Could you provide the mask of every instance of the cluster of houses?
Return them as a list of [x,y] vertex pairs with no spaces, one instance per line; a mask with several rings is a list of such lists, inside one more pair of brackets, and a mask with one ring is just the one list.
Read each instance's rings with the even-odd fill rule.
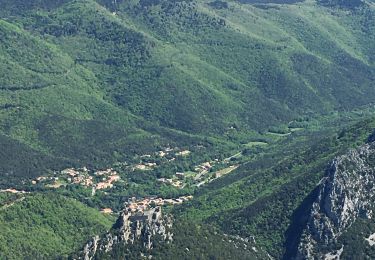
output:
[[[100,190],[113,188],[114,184],[121,179],[118,173],[112,168],[107,169],[94,172],[89,170],[85,167],[78,169],[72,168],[65,169],[51,177],[41,176],[32,181],[33,184],[42,183],[48,187],[56,188],[71,184],[78,184],[83,186],[92,188],[92,194],[94,195],[96,190]],[[187,184],[192,182],[194,185],[199,186],[206,183],[210,180],[218,178],[227,173],[228,173],[236,168],[227,169],[224,171],[218,171],[217,173],[209,174],[214,166],[221,162],[217,159],[205,162],[194,167],[194,172],[176,172],[174,176],[167,178],[159,178],[157,181],[164,184],[173,186],[180,189],[184,188]],[[147,154],[134,158],[141,160],[137,163],[130,163],[132,164],[123,163],[127,170],[132,171],[145,171],[154,169],[165,162],[174,160],[178,157],[183,157],[191,154],[191,150],[167,147],[152,154]]]
[[133,170],[140,170],[142,171],[151,170],[157,166],[157,164],[153,162],[147,162],[143,163],[137,164],[133,167]]
[[[41,176],[31,181],[33,185],[43,183],[46,187],[55,188],[72,184],[78,184],[87,187],[92,187],[94,194],[96,189],[97,190],[113,188],[115,182],[120,180],[118,173],[111,168],[94,172],[94,173],[85,167],[76,169],[74,168],[68,168],[63,170],[59,173],[57,173],[53,176]],[[168,161],[174,161],[176,156],[186,156],[192,153],[188,150],[180,150],[176,148],[167,147],[157,152],[156,151],[154,156],[161,158],[168,156]],[[143,171],[152,170],[159,165],[152,159],[153,156],[145,154],[140,157],[142,159],[140,163],[131,165],[128,167],[133,171],[138,170]],[[180,180],[168,179],[160,179],[157,181],[176,186],[174,187],[182,188],[183,184]]]
[[158,182],[173,186],[179,188],[185,188],[188,179],[192,179],[193,185],[199,187],[204,184],[213,180],[221,177],[226,174],[230,173],[238,167],[238,165],[234,165],[226,166],[226,168],[217,171],[211,174],[209,174],[212,170],[213,167],[222,162],[218,159],[214,159],[216,160],[208,161],[204,162],[194,167],[194,172],[186,172],[188,173],[180,172],[176,172],[172,178],[161,178],[157,179]]
[[121,179],[117,172],[111,168],[103,171],[98,171],[94,172],[95,177],[96,176],[100,176],[101,178],[101,182],[99,182],[95,185],[93,187],[98,190],[103,189],[112,188],[114,183],[120,180]]
[[170,199],[166,199],[160,198],[153,196],[138,199],[134,197],[130,199],[129,200],[125,205],[127,209],[131,212],[143,212],[150,209],[151,208],[157,206],[170,205],[174,205],[181,204],[192,199],[194,197],[190,195],[191,196],[183,196],[178,198]]
[[[181,151],[177,148],[173,148],[167,147],[162,150],[157,151],[154,156],[161,158],[169,157],[167,158],[169,162],[175,161],[177,156],[187,156],[192,152],[188,150],[183,150]],[[152,156],[148,154],[146,154],[141,156],[140,157],[142,161],[142,162],[138,164],[131,166],[131,168],[134,172],[134,170],[139,170],[144,171],[151,170],[158,166],[159,165],[151,160]]]
[[[130,199],[125,203],[125,207],[129,212],[134,213],[141,213],[141,214],[148,211],[153,208],[162,206],[167,205],[176,205],[181,204],[190,200],[194,197],[190,195],[191,196],[182,196],[178,198],[170,199],[165,199],[154,196],[150,196],[142,198],[138,198],[134,197]],[[104,208],[99,211],[104,214],[112,214],[114,211],[110,208]]]
[[93,185],[93,176],[89,175],[89,172],[87,168],[85,167],[81,169],[79,169],[69,168],[61,171],[60,174],[61,177],[66,177],[66,180],[68,183],[79,184],[83,185],[88,187]]
[[182,150],[184,151],[177,152],[176,155],[177,156],[188,156],[191,152],[188,150]]
[[58,186],[60,186],[60,184],[58,183],[60,179],[59,177],[51,176],[40,176],[30,182],[34,185],[35,185],[39,183],[46,183],[47,185],[52,187],[53,185]]
[[170,147],[168,147],[164,148],[164,149],[157,152],[156,151],[156,155],[160,157],[164,157],[168,155],[174,151],[174,149]]
[[[190,174],[186,174],[183,172],[177,172],[174,174],[176,175],[171,178],[161,178],[157,179],[158,182],[163,183],[167,185],[171,185],[175,187],[180,189],[184,188],[186,183],[186,179],[193,176]],[[195,174],[193,177],[195,181],[198,181],[204,178],[205,178],[205,176],[218,161],[219,160],[217,160],[209,162],[205,162],[199,165],[194,168]]]
[[85,167],[77,169],[73,168],[63,169],[58,175],[48,177],[44,176],[41,176],[32,181],[32,184],[45,183],[47,187],[57,188],[63,185],[73,184],[77,184],[81,185],[85,187],[91,187],[96,190],[112,188],[115,182],[119,181],[121,179],[117,172],[111,168],[104,170],[97,171],[92,173]]
[[167,178],[160,178],[156,180],[161,183],[163,183],[169,185],[171,185],[177,188],[183,188],[183,182],[179,180],[175,179]]
[[206,172],[210,171],[210,170],[213,166],[213,162],[205,162],[201,164],[197,166],[196,166],[194,170],[199,173]]

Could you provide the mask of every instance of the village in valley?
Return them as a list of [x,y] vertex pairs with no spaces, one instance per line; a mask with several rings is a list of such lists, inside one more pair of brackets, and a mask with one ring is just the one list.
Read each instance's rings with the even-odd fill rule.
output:
[[[31,185],[40,189],[48,189],[63,190],[72,187],[82,190],[91,197],[95,197],[98,193],[102,196],[111,196],[114,194],[127,199],[123,200],[124,206],[134,213],[140,213],[156,206],[178,205],[193,199],[193,191],[201,186],[225,175],[233,171],[239,166],[238,162],[231,157],[219,160],[219,159],[210,160],[195,164],[191,157],[195,154],[193,149],[184,149],[167,147],[153,153],[136,156],[129,162],[118,163],[107,169],[89,169],[88,167],[76,168],[69,168],[53,172],[52,174],[39,176],[31,181]],[[110,204],[105,204],[100,207],[102,213],[111,214],[119,211],[112,208]],[[150,195],[152,191],[166,190],[171,189],[171,195],[161,196],[164,194]],[[147,191],[141,192],[140,187],[148,186],[148,183],[155,185]],[[3,192],[22,192],[15,189],[10,189]],[[182,163],[185,167],[178,167]],[[144,179],[138,180],[140,176]]]

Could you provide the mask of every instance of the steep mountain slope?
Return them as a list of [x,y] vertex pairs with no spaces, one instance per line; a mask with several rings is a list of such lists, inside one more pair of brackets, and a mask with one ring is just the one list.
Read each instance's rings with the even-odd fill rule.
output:
[[2,149],[1,148],[0,155],[1,161],[0,168],[3,176],[5,177],[0,180],[0,186],[9,186],[9,183],[13,184],[13,188],[17,183],[20,183],[20,179],[26,175],[30,177],[36,177],[41,172],[47,172],[51,169],[56,169],[64,167],[64,165],[68,164],[69,162],[65,160],[57,160],[55,157],[47,155],[29,147],[24,144],[3,135],[0,135],[0,141]]
[[[285,123],[299,116],[341,110],[348,110],[371,103],[374,96],[374,9],[365,3],[351,9],[329,8],[311,1],[285,5],[264,4],[257,5],[235,2],[177,1],[104,1],[83,0],[50,2],[46,1],[13,1],[1,0],[1,81],[1,132],[45,154],[81,163],[102,164],[125,158],[128,151],[146,148],[162,142],[160,138],[152,138],[161,134],[156,125],[198,134],[221,134],[233,126],[242,131],[253,130],[265,130],[270,126]],[[139,140],[142,144],[135,147],[128,140]],[[90,144],[91,135],[102,136]],[[88,131],[94,127],[97,129],[95,133]],[[111,156],[116,151],[118,159]]]
[[[39,157],[34,166],[19,165],[8,171],[8,175],[12,172],[19,176],[23,174],[30,176],[41,173],[41,168],[57,169],[71,165],[93,164],[99,166],[122,160],[132,154],[146,150],[162,142],[159,135],[166,137],[164,142],[173,142],[177,140],[191,142],[192,137],[161,128],[156,128],[151,124],[139,119],[108,101],[100,87],[97,77],[90,71],[81,66],[56,46],[41,39],[16,26],[1,20],[0,25],[1,42],[0,50],[2,62],[1,77],[1,103],[0,112],[1,124],[0,128],[2,133],[13,141],[1,144],[10,148],[1,158],[5,165],[9,156],[18,161],[22,160],[21,154],[14,150],[33,150]],[[52,158],[56,162],[52,164],[46,158]],[[17,145],[22,142],[25,146]],[[148,128],[152,133],[147,132]]]
[[68,255],[79,248],[86,240],[98,232],[105,232],[110,226],[111,221],[102,215],[97,210],[89,208],[83,204],[71,199],[51,194],[39,195],[31,194],[24,194],[11,197],[4,193],[0,193],[0,258],[5,259],[14,259],[29,258],[33,259],[50,258],[54,258]]
[[[114,135],[117,131],[121,138],[132,133],[137,134],[137,130],[133,126],[133,130],[122,127],[120,132],[110,127],[102,126],[109,115],[113,119],[120,116],[122,121],[128,120],[129,116],[104,100],[102,95],[98,89],[95,77],[91,72],[74,65],[74,61],[55,47],[6,22],[1,22],[0,27],[1,37],[1,58],[7,62],[3,63],[2,90],[1,128],[3,133],[30,146],[46,156],[64,157],[73,159],[69,153],[54,153],[52,146],[57,142],[61,150],[67,151],[66,146],[79,142],[74,136],[80,136],[79,128],[87,125],[86,120],[91,120],[96,127],[98,135]],[[53,142],[44,142],[48,135],[53,135]],[[51,123],[59,117],[60,126]],[[94,122],[99,116],[104,122]],[[69,138],[68,128],[74,129],[71,133]],[[80,143],[80,149],[85,149],[84,144]],[[97,139],[97,144],[104,141]],[[74,150],[78,154],[79,150]],[[58,131],[62,132],[60,136]]]
[[[192,201],[173,208],[171,212],[175,223],[170,230],[174,238],[167,243],[155,234],[150,241],[147,236],[138,235],[138,239],[132,240],[134,234],[125,228],[120,228],[120,234],[115,227],[114,234],[103,236],[104,248],[112,247],[108,251],[97,255],[99,260],[121,256],[137,259],[140,252],[158,259],[173,259],[177,258],[190,259],[208,259],[212,257],[216,259],[225,259],[233,257],[240,259],[268,259],[267,254],[276,259],[295,259],[299,248],[303,252],[303,248],[314,249],[310,255],[334,255],[344,244],[346,249],[339,251],[345,259],[352,259],[358,250],[363,255],[371,256],[375,253],[371,245],[374,224],[372,218],[362,218],[371,215],[372,205],[371,197],[373,184],[372,171],[373,144],[362,144],[373,141],[374,133],[375,121],[370,119],[348,127],[336,134],[334,127],[314,132],[304,132],[294,134],[260,151],[252,150],[253,156],[244,153],[241,165],[230,174],[211,182],[197,190]],[[146,224],[135,224],[143,219],[137,215],[131,216],[123,213],[120,218],[135,219],[129,226],[142,227]],[[349,148],[363,146],[357,151],[346,154]],[[143,247],[151,242],[154,246],[150,249]],[[320,240],[319,233],[330,240]],[[342,223],[335,224],[337,219],[345,219]],[[333,171],[331,165],[336,165],[338,170]],[[314,239],[302,239],[311,235]],[[340,236],[331,237],[338,231]],[[311,248],[312,241],[318,241]],[[131,242],[123,243],[124,239]],[[363,189],[369,192],[362,193]],[[306,255],[301,255],[304,260]]]
[[230,258],[241,259],[257,259],[266,258],[266,254],[254,250],[252,241],[242,239],[238,237],[233,237],[225,235],[208,227],[198,226],[191,222],[182,222],[173,220],[171,215],[167,215],[163,214],[160,207],[157,207],[145,212],[141,215],[134,214],[127,207],[122,211],[116,222],[112,227],[110,231],[100,236],[93,237],[83,248],[83,250],[71,256],[72,259],[136,259],[147,257],[158,259],[226,259]]
[[370,120],[353,126],[336,135],[329,132],[320,132],[309,135],[305,135],[284,140],[277,148],[271,148],[270,152],[247,163],[238,168],[235,172],[216,181],[211,183],[196,194],[194,200],[187,206],[176,213],[184,218],[220,227],[224,232],[246,238],[255,237],[256,248],[265,250],[272,256],[278,259],[284,258],[289,260],[292,256],[298,239],[307,221],[309,210],[317,195],[316,187],[325,174],[328,165],[335,156],[345,153],[349,147],[364,143],[374,128],[374,121]]
[[[66,256],[78,249],[91,237],[105,232],[110,222],[96,211],[74,200],[44,192],[51,191],[74,197],[91,206],[100,207],[113,204],[117,208],[134,193],[141,196],[152,195],[152,188],[162,190],[157,194],[169,197],[192,192],[194,198],[180,207],[167,208],[176,218],[174,242],[169,244],[155,242],[155,250],[149,253],[158,259],[263,258],[268,254],[277,259],[294,257],[308,224],[312,205],[319,205],[320,181],[325,175],[328,163],[351,148],[363,145],[375,127],[375,120],[362,121],[337,133],[342,123],[352,122],[371,113],[375,96],[375,12],[373,1],[253,0],[230,1],[196,0],[60,0],[56,1],[38,0],[0,0],[0,187],[26,187],[35,192],[0,209],[0,257],[33,258]],[[104,178],[94,175],[95,169],[119,165],[118,186],[101,191],[83,183],[56,183],[54,172],[70,167],[89,166],[96,184]],[[162,179],[181,171],[192,171],[197,164],[214,160],[233,163],[230,174],[198,184],[186,183],[187,188],[166,186]],[[369,236],[374,224],[370,219],[357,218],[338,240],[316,248],[317,255],[341,249],[340,245],[345,244],[343,255],[350,258],[358,247],[365,250],[368,257],[373,255],[372,247],[364,242],[362,232]],[[139,256],[141,241],[130,248],[122,244],[99,257]],[[23,178],[47,175],[51,185],[32,185]],[[225,157],[229,149],[236,150],[236,156]],[[31,233],[26,233],[29,226],[35,226]],[[180,147],[195,148],[183,152]],[[157,156],[158,168],[152,160]]]
[[[329,251],[330,245],[335,244],[335,248],[341,248],[335,253],[341,256],[345,252],[344,256],[353,254],[353,249],[349,244],[349,251],[346,247],[347,243],[337,240],[360,218],[370,222],[373,217],[374,197],[374,153],[375,143],[370,143],[337,158],[333,162],[328,172],[327,176],[322,182],[319,188],[319,195],[313,204],[307,225],[300,242],[297,259],[316,258],[322,258],[327,254],[336,255]],[[359,250],[360,258],[365,258],[367,252]],[[370,236],[362,236],[363,243]],[[371,239],[369,243],[371,246]]]

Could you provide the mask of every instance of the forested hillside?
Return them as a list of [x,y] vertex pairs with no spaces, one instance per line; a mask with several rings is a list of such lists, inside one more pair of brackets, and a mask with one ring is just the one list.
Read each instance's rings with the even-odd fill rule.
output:
[[264,249],[276,259],[289,259],[296,254],[296,242],[301,234],[303,225],[307,220],[307,212],[311,205],[312,201],[316,196],[316,186],[324,176],[329,164],[336,156],[344,153],[350,148],[355,147],[368,141],[368,137],[375,127],[374,120],[367,120],[336,133],[331,133],[327,131],[319,132],[286,140],[275,149],[261,157],[242,165],[236,172],[208,185],[198,193],[194,201],[180,213],[188,219],[195,219],[207,224],[217,224],[225,233],[238,234],[242,237],[254,236],[257,242],[257,246]]
[[95,210],[88,207],[74,200],[52,194],[40,195],[31,195],[27,194],[10,196],[0,192],[0,258],[4,259],[37,258],[54,258],[64,256],[66,257],[79,248],[83,242],[98,232],[103,232],[110,228],[111,219],[105,217]]
[[[28,0],[0,0],[0,223],[0,258],[42,258],[73,257],[87,241],[106,232],[124,207],[135,207],[142,212],[158,202],[174,221],[174,242],[163,244],[156,240],[153,248],[144,248],[144,241],[135,241],[130,247],[125,243],[101,255],[103,259],[129,256],[135,258],[144,253],[159,259],[191,259],[266,258],[267,254],[276,259],[291,259],[295,256],[321,181],[334,158],[373,139],[374,134],[375,66],[375,0]],[[339,241],[359,240],[367,220],[359,220]],[[357,241],[343,256],[350,257],[355,250],[367,250],[370,257],[373,248]]]
[[0,14],[1,52],[1,133],[30,147],[45,156],[49,156],[78,163],[103,164],[124,159],[128,153],[150,148],[163,142],[163,133],[156,129],[164,127],[198,135],[220,135],[233,126],[241,131],[267,129],[297,118],[302,115],[322,114],[337,110],[348,110],[371,103],[374,97],[374,37],[373,8],[366,4],[350,9],[351,16],[347,16],[348,8],[328,9],[324,3],[305,2],[283,5],[260,3],[185,1],[96,1],[90,0],[60,1],[2,1]]

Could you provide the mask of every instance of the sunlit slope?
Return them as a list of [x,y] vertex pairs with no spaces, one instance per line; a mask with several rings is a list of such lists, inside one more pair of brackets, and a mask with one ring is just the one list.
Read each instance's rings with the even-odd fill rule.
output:
[[0,230],[0,257],[4,259],[36,258],[40,259],[47,258],[66,257],[75,250],[78,250],[85,241],[99,232],[104,232],[110,228],[112,222],[109,218],[102,215],[98,210],[90,208],[83,204],[75,200],[51,194],[41,195],[9,195],[5,193],[0,193],[0,221],[1,225]]
[[[350,17],[347,10],[337,9],[331,10],[311,2],[305,2],[294,5],[274,5],[256,6],[231,2],[227,3],[227,8],[214,8],[210,2],[197,1],[145,1],[117,2],[117,6],[108,3],[106,10],[98,6],[95,12],[91,2],[73,3],[74,7],[68,16],[61,15],[61,20],[76,24],[74,12],[87,13],[87,18],[101,20],[101,26],[95,26],[95,37],[84,26],[79,28],[85,32],[61,37],[75,43],[83,34],[86,42],[91,42],[89,52],[102,53],[104,43],[109,59],[83,64],[89,68],[98,69],[100,74],[109,73],[111,79],[109,93],[115,102],[136,114],[174,128],[195,132],[220,130],[235,124],[247,128],[260,129],[305,113],[327,112],[338,109],[349,109],[372,102],[374,71],[373,57],[374,29],[371,22],[374,18],[372,9],[354,11]],[[86,49],[79,51],[65,40],[63,44],[67,51],[78,57],[88,53]],[[124,38],[118,39],[119,31],[127,32]],[[105,36],[97,37],[104,30]],[[122,72],[117,71],[119,66],[123,67]],[[118,49],[123,57],[118,57]]]
[[[148,133],[147,129],[153,128],[152,122],[148,123],[138,118],[110,101],[101,87],[101,83],[93,72],[83,67],[57,46],[50,42],[44,40],[19,27],[4,21],[0,21],[0,56],[1,62],[0,107],[0,131],[4,136],[2,146],[8,148],[1,157],[4,164],[9,166],[9,156],[15,161],[14,167],[7,170],[7,175],[33,175],[42,174],[46,167],[40,165],[44,164],[53,169],[57,169],[71,165],[103,165],[124,159],[128,155],[152,147],[161,141],[158,133]],[[25,159],[20,155],[24,153],[30,155],[26,160],[30,159],[35,165],[18,163]],[[26,152],[30,149],[34,152]]]
[[340,110],[350,110],[372,103],[375,97],[374,78],[374,9],[366,3],[358,7],[329,6],[311,1],[278,4],[268,0],[261,3],[228,1],[118,1],[69,0],[50,3],[46,1],[30,1],[26,3],[1,0],[0,44],[0,120],[0,129],[2,133],[43,153],[84,163],[101,163],[123,159],[128,152],[159,142],[160,126],[199,135],[221,134],[233,127],[240,130],[267,130],[270,126],[286,123],[301,116],[308,116]]

